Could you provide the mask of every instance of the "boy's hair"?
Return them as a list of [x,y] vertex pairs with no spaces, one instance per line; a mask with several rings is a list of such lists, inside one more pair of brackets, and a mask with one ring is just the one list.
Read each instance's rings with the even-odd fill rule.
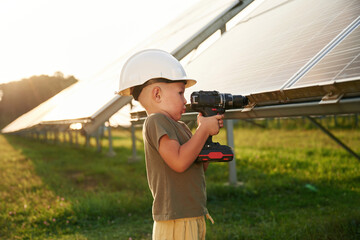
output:
[[131,93],[131,94],[136,101],[138,101],[140,94],[143,88],[150,85],[154,83],[160,83],[158,82],[165,83],[171,83],[180,82],[184,82],[184,84],[186,84],[186,80],[174,80],[176,81],[166,79],[164,78],[154,78],[156,79],[151,79],[144,83],[145,84],[139,85],[138,85],[132,88]]

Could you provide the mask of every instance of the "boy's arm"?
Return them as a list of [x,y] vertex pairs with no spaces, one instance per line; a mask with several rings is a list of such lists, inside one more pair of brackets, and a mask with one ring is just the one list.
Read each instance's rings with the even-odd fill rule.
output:
[[168,135],[165,135],[160,138],[159,145],[159,152],[161,156],[165,161],[170,168],[177,172],[184,172],[194,161],[198,156],[205,143],[207,138],[211,135],[214,135],[218,133],[220,128],[223,127],[223,115],[218,115],[210,117],[202,117],[200,113],[198,120],[199,126],[194,134],[184,145],[180,145],[178,141],[169,138]]
[[208,161],[203,163],[204,173],[206,171],[209,165],[209,162]]

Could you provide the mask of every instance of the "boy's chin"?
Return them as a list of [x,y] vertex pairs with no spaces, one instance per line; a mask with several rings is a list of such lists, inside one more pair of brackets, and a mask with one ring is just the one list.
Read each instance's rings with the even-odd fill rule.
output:
[[180,116],[171,116],[172,119],[176,121],[179,121],[181,118],[182,114],[178,115]]

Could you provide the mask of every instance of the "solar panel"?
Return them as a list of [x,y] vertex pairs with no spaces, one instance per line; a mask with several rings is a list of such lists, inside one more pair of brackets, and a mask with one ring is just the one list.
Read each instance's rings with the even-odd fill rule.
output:
[[[292,86],[296,87],[304,86],[330,81],[336,81],[350,79],[360,76],[360,28],[358,23],[356,28],[341,42],[319,62],[310,70],[298,81]],[[360,4],[358,8],[360,8]]]
[[198,80],[198,84],[191,88],[187,94],[187,98],[192,90],[217,90],[221,92],[229,92],[233,94],[239,94],[248,95],[279,90],[310,60],[359,16],[359,0],[321,0],[313,1],[309,0],[281,1],[267,0],[262,4],[246,18],[186,66],[186,70],[189,76]]

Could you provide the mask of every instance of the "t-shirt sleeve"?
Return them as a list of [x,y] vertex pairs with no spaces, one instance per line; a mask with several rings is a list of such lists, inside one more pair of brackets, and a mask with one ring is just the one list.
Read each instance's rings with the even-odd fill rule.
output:
[[146,126],[146,137],[148,141],[149,145],[150,144],[158,150],[159,146],[159,141],[162,136],[167,135],[171,139],[177,140],[176,133],[174,126],[173,127],[171,123],[167,117],[161,114],[151,115],[147,120]]

